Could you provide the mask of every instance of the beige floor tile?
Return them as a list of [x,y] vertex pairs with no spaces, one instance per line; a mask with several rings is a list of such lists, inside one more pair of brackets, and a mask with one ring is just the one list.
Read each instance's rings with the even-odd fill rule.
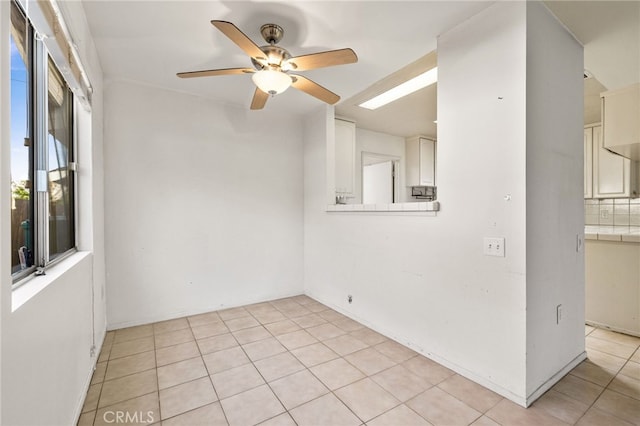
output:
[[288,318],[294,318],[304,316],[312,313],[310,311],[301,305],[295,304],[297,305],[285,306],[278,309]]
[[319,316],[326,320],[330,322],[333,322],[345,319],[347,317],[331,309],[327,309],[318,313]]
[[615,356],[611,354],[606,353],[593,349],[588,349],[587,352],[588,360],[594,364],[607,369],[611,370],[615,372],[619,371],[625,363],[626,359]]
[[212,403],[218,399],[208,376],[169,388],[160,391],[160,401],[161,415],[163,420]]
[[196,315],[188,317],[187,319],[191,327],[201,326],[205,324],[219,322],[223,322],[217,312],[209,312],[205,313]]
[[317,303],[315,300],[308,296],[303,294],[301,294],[296,296],[292,296],[290,299],[303,306],[309,304],[313,303]]
[[400,404],[400,401],[368,377],[359,381],[338,389],[333,393],[362,420],[366,422],[391,409]]
[[155,370],[148,370],[143,372],[137,373],[116,379],[104,382],[98,406],[100,408],[108,406],[157,391],[157,378]]
[[77,426],[93,426],[96,413],[96,411],[89,411],[91,412],[83,413],[81,414],[78,421]]
[[314,313],[301,317],[298,317],[292,320],[302,328],[308,328],[317,326],[325,323],[326,325],[327,321],[318,315]]
[[156,366],[155,351],[149,351],[120,358],[109,361],[105,376],[105,380],[110,380],[147,370],[154,369]]
[[595,327],[589,326],[590,325],[585,325],[585,336],[589,335],[591,332],[595,330]]
[[238,318],[251,316],[247,310],[242,307],[235,307],[237,308],[232,308],[218,311],[218,315],[219,315],[221,319],[225,321]]
[[607,389],[603,393],[596,402],[593,407],[607,412],[632,423],[640,424],[640,404],[638,400]]
[[299,359],[305,366],[310,367],[335,359],[339,357],[336,353],[321,343],[318,343],[292,350],[291,353]]
[[200,356],[200,352],[195,341],[188,342],[176,345],[163,348],[156,350],[156,361],[158,366],[167,365],[176,362]]
[[640,363],[640,348],[638,349],[637,349],[635,353],[630,357],[630,360],[636,362],[636,363]]
[[197,340],[197,344],[201,353],[205,354],[233,347],[238,346],[238,344],[235,338],[232,334],[228,333],[223,335],[215,336],[200,340]]
[[367,423],[367,426],[398,426],[402,425],[423,426],[429,426],[431,424],[405,405],[404,404],[398,406],[375,418]]
[[109,360],[120,358],[127,356],[149,351],[155,349],[154,344],[154,340],[153,336],[149,336],[138,339],[129,341],[121,343],[114,343],[109,356]]
[[256,388],[252,389],[222,400],[220,400],[228,421],[231,426],[239,426],[254,425],[271,418],[285,411],[282,405],[267,385],[263,385]]
[[86,393],[85,399],[82,410],[82,413],[84,413],[96,410],[100,396],[102,388],[102,383],[99,384],[91,385],[88,390],[87,395]]
[[255,327],[261,325],[256,319],[251,316],[242,317],[225,320],[226,325],[231,332],[236,331],[247,328]]
[[373,347],[378,351],[397,363],[401,363],[419,354],[411,349],[392,340],[388,340]]
[[435,425],[455,425],[462,424],[467,425],[479,418],[482,414],[437,387],[433,387],[428,390],[408,401],[406,405],[415,411],[431,423]]
[[263,326],[254,327],[240,330],[232,333],[236,339],[241,345],[261,340],[272,337],[271,333]]
[[286,316],[282,313],[274,309],[273,311],[266,311],[254,313],[253,315],[258,321],[260,323],[264,325],[281,321],[286,320]]
[[502,400],[501,396],[474,382],[459,375],[455,374],[437,385],[441,389],[460,400],[472,408],[482,413],[484,413]]
[[500,426],[498,423],[486,416],[481,417],[471,424],[471,426]]
[[267,312],[272,312],[277,310],[268,302],[259,302],[261,303],[257,303],[249,305],[244,306],[244,309],[253,315],[256,313]]
[[315,301],[304,305],[308,310],[314,313],[318,313],[329,309],[331,309],[325,305]]
[[209,375],[201,357],[197,357],[164,366],[158,368],[157,371],[159,389],[163,389]]
[[276,336],[278,340],[289,350],[292,350],[301,347],[316,343],[319,341],[305,330],[296,331]]
[[638,404],[640,405],[640,380],[640,376],[635,376],[638,378],[635,378],[620,374],[618,374],[613,380],[607,389],[612,390],[633,398],[639,400]]
[[364,328],[357,330],[350,333],[349,334],[354,337],[358,339],[371,346],[373,346],[382,343],[388,339],[384,336],[368,328]]
[[628,361],[622,369],[621,369],[619,374],[622,374],[632,378],[639,379],[640,377],[640,363],[634,362],[632,361]]
[[[130,425],[149,425],[160,421],[159,402],[158,393],[154,392],[149,394],[118,403],[98,410],[95,419],[95,426],[102,426],[123,423]],[[124,423],[121,419],[125,420]]]
[[329,390],[314,376],[307,370],[303,370],[277,380],[270,383],[270,386],[279,399],[284,405],[289,410],[314,399],[329,392]]
[[113,343],[120,343],[137,339],[144,337],[153,336],[153,328],[150,324],[148,325],[143,325],[125,328],[116,330],[115,333]]
[[155,323],[154,322],[153,327],[154,333],[157,334],[189,328],[189,323],[186,318],[179,318]]
[[594,330],[590,337],[595,337],[601,339],[607,340],[632,347],[637,349],[640,345],[640,337],[631,336],[603,329],[594,329]]
[[455,373],[447,368],[421,355],[419,355],[404,362],[402,365],[410,371],[419,376],[427,380],[434,385],[443,381]]
[[96,364],[96,367],[92,376],[91,384],[94,385],[92,384],[102,383],[104,380],[105,375],[107,366],[107,362],[100,362]]
[[364,326],[360,323],[349,318],[345,318],[333,322],[334,326],[335,325],[346,332],[350,332],[358,330],[364,328]]
[[594,337],[593,338],[593,333],[585,338],[587,353],[594,349],[601,352],[602,352],[622,358],[627,359],[632,356],[637,347],[638,346],[630,346],[615,342]]
[[156,349],[179,344],[194,340],[194,336],[190,328],[185,329],[172,331],[155,335],[155,345]]
[[404,402],[412,398],[433,386],[430,382],[412,373],[401,365],[397,365],[393,367],[378,373],[371,377],[373,380],[401,401]]
[[578,401],[554,390],[549,390],[537,400],[535,402],[528,410],[541,410],[569,424],[575,424],[585,413],[589,407],[589,405]]
[[364,374],[342,358],[339,358],[310,368],[311,372],[323,382],[330,390],[334,390],[359,380],[365,377]]
[[326,425],[355,426],[362,424],[361,420],[357,417],[333,394],[330,393],[293,409],[289,412],[298,426],[315,426]]
[[285,352],[274,356],[256,361],[254,365],[259,371],[265,380],[268,382],[275,380],[301,370],[305,369],[304,365],[299,362],[295,357],[288,352]]
[[226,325],[222,322],[212,322],[196,326],[191,327],[193,334],[196,339],[202,339],[227,333],[230,332]]
[[163,421],[161,426],[225,426],[228,424],[226,418],[219,402],[215,402],[187,412]]
[[286,351],[286,348],[275,338],[269,338],[256,342],[250,343],[246,345],[243,345],[243,348],[251,360],[255,362],[255,361],[269,357]]
[[111,350],[112,350],[113,343],[109,344],[110,345],[103,344],[97,361],[98,363],[103,362],[107,362],[109,359]]
[[203,355],[203,359],[210,375],[217,373],[236,367],[250,363],[249,359],[240,346],[235,347]]
[[300,326],[291,320],[287,319],[271,323],[264,326],[269,332],[275,336],[292,332],[300,330]]
[[245,364],[245,365],[237,367],[214,374],[210,376],[216,391],[220,399],[226,398],[231,396],[259,386],[265,383],[262,377],[256,368],[251,364]]
[[597,399],[604,389],[602,386],[596,384],[571,374],[568,374],[554,385],[552,389],[583,403],[590,405]]
[[295,422],[292,418],[288,413],[283,413],[268,420],[259,424],[261,426],[297,426]]
[[607,386],[616,374],[616,371],[606,369],[587,360],[581,363],[572,370],[571,370],[570,374],[599,385],[602,386]]
[[632,423],[626,421],[606,412],[597,409],[592,407],[587,412],[576,424],[578,426],[632,426]]
[[561,426],[568,424],[552,416],[541,410],[532,410],[526,409],[508,400],[504,399],[486,413],[488,417],[502,425],[545,426]]
[[368,345],[354,337],[349,335],[344,335],[331,339],[325,340],[324,344],[335,352],[342,356],[344,356],[360,350],[364,349],[368,347]]
[[373,375],[379,372],[396,365],[396,363],[384,355],[372,348],[367,348],[343,357],[348,361],[368,376]]
[[306,329],[309,333],[319,340],[325,340],[337,337],[347,333],[334,325],[329,323],[327,323],[311,327]]

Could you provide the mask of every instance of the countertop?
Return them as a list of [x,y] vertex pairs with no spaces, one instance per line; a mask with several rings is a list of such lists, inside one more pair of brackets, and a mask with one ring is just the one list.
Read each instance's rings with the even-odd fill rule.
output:
[[587,225],[585,228],[585,240],[595,240],[614,241],[623,242],[640,243],[640,226],[599,226]]

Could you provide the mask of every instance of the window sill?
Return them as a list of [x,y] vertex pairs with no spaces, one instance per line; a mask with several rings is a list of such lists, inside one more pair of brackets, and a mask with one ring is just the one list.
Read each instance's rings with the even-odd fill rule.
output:
[[46,270],[46,275],[37,276],[34,274],[24,279],[24,283],[12,291],[12,312],[14,312],[52,283],[58,279],[81,262],[92,253],[84,251],[82,252],[77,252],[60,261]]
[[431,202],[412,202],[404,203],[382,204],[345,204],[327,205],[326,212],[383,212],[387,213],[422,212],[436,212],[440,210],[440,205],[438,201],[433,201]]

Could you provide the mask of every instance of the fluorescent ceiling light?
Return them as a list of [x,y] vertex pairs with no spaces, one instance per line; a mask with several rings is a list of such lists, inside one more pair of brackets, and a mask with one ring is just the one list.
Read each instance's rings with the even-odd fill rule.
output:
[[437,67],[434,68],[411,79],[373,98],[358,105],[359,106],[367,109],[374,110],[380,107],[428,86],[435,83],[437,80]]

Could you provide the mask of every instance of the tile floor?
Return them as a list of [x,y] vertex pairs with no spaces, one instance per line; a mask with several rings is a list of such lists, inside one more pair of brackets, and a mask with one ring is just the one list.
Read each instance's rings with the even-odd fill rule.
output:
[[475,383],[305,296],[295,297],[119,330],[107,334],[78,425],[129,424],[153,424],[167,426],[228,425],[394,425],[558,425],[571,424],[604,426],[640,424],[640,339],[586,326],[586,343],[589,359],[578,366],[528,409],[524,409]]

